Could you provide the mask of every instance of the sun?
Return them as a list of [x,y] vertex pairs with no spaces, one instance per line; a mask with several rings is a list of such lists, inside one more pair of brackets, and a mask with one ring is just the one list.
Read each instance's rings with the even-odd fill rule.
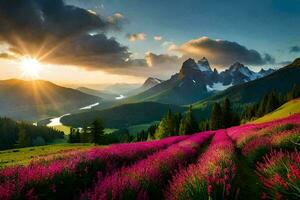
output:
[[22,75],[26,78],[34,79],[39,78],[39,73],[41,69],[41,65],[37,59],[31,57],[25,56],[21,58],[20,59],[20,66],[22,71]]

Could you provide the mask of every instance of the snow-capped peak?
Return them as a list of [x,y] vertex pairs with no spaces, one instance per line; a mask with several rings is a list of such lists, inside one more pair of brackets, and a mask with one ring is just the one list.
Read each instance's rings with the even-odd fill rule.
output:
[[198,61],[197,65],[198,65],[199,70],[204,72],[207,71],[212,72],[212,70],[208,61],[204,56],[202,59]]

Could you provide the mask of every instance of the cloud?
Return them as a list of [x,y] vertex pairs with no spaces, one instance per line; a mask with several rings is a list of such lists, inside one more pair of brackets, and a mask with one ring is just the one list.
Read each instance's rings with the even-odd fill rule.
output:
[[157,41],[161,41],[162,40],[162,36],[154,36],[154,40]]
[[160,67],[164,66],[168,68],[172,68],[172,66],[176,66],[181,64],[182,60],[177,56],[170,55],[166,54],[156,54],[149,52],[145,54],[145,60],[149,67]]
[[137,76],[144,77],[150,77],[148,76],[157,77],[163,79],[169,79],[171,75],[178,72],[182,65],[183,59],[183,58],[174,55],[164,54],[157,54],[150,52],[149,52],[145,54],[144,59],[139,59],[131,60],[132,67],[124,68],[112,68],[111,67],[110,72],[120,74],[124,74]]
[[144,33],[134,33],[132,34],[127,34],[127,36],[128,40],[132,42],[145,40],[146,36],[146,34]]
[[191,40],[172,50],[178,51],[182,53],[184,57],[191,57],[199,59],[205,56],[209,59],[211,63],[220,67],[226,67],[237,61],[249,65],[262,65],[270,63],[271,64],[275,62],[275,59],[271,55],[267,54],[262,55],[258,51],[251,49],[246,48],[246,47],[241,45],[236,42],[234,42],[223,40],[214,40],[207,37],[203,37]]
[[112,28],[121,29],[122,26],[125,20],[125,18],[123,14],[119,13],[116,13],[111,16],[108,16],[107,19],[107,21],[111,24]]
[[296,53],[300,52],[300,47],[298,46],[294,46],[290,47],[290,48],[289,52],[292,53]]
[[116,41],[115,38],[109,38],[105,35],[107,31],[118,29],[121,21],[125,18],[122,14],[116,13],[112,16],[106,18],[99,15],[91,10],[87,10],[70,5],[66,5],[63,0],[28,0],[24,1],[0,1],[0,41],[10,45],[7,53],[1,56],[7,58],[9,54],[20,56],[25,55],[36,56],[43,62],[76,65],[85,67],[87,69],[105,69],[111,67],[127,67],[134,63],[130,58],[130,54],[127,48]]

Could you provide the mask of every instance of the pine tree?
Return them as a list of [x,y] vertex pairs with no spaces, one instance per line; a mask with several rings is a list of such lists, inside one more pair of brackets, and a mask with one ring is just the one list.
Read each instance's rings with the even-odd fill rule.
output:
[[200,132],[205,131],[211,130],[210,129],[210,124],[209,120],[204,120],[200,122],[199,125],[199,131],[202,131]]
[[265,114],[269,113],[273,111],[279,107],[279,101],[278,94],[274,91],[272,91],[272,92],[268,94],[268,98],[265,109],[265,113],[263,114]]
[[95,120],[91,125],[90,133],[91,135],[91,142],[95,144],[96,146],[96,144],[100,144],[101,142],[101,136],[102,136],[104,132],[104,128],[102,124],[102,121],[99,119]]
[[168,111],[165,117],[164,116],[159,124],[159,125],[155,134],[155,138],[159,139],[167,137],[174,135],[175,135],[175,127],[174,118],[172,114],[171,110],[168,110]]
[[160,122],[156,132],[155,134],[155,138],[158,139],[164,138],[170,136],[169,128],[168,127],[168,123],[166,117],[164,117]]
[[188,134],[192,134],[198,131],[198,124],[194,116],[193,117],[192,105],[190,105],[189,108],[188,112],[186,116],[186,119],[185,123],[186,123],[185,129],[185,133]]
[[300,90],[298,86],[299,85],[294,84],[294,85],[291,91],[288,92],[287,97],[286,96],[287,101],[289,101],[296,98],[300,97]]
[[175,135],[179,135],[180,124],[182,119],[182,117],[181,113],[176,113],[174,117],[174,124],[175,128],[174,126],[175,130],[174,131]]
[[269,96],[267,93],[266,96],[265,94],[261,102],[260,103],[258,110],[256,114],[256,117],[260,117],[264,115],[266,112],[266,107],[268,102]]
[[167,113],[166,119],[167,121],[167,126],[169,134],[167,135],[172,136],[176,135],[176,127],[174,118],[172,113],[170,109],[169,109]]
[[186,128],[186,124],[185,120],[186,122],[185,118],[182,118],[181,123],[180,121],[179,135],[185,135],[186,131],[185,132]]
[[70,132],[68,140],[68,143],[75,143],[75,139],[74,130],[73,128],[70,128]]
[[198,124],[194,116],[193,115],[192,107],[191,104],[186,115],[181,121],[179,130],[180,134],[181,135],[192,134],[198,131]]
[[222,128],[223,128],[223,124],[222,123],[223,119],[223,115],[221,107],[219,103],[215,103],[212,110],[210,123],[210,127],[212,130],[216,130]]
[[26,132],[25,128],[21,125],[19,128],[18,137],[18,146],[22,148],[22,147],[26,147],[30,145],[29,143],[29,139],[26,133]]
[[223,126],[224,128],[228,128],[228,127],[232,126],[233,122],[233,114],[231,108],[231,104],[228,98],[227,97],[224,101],[223,114]]

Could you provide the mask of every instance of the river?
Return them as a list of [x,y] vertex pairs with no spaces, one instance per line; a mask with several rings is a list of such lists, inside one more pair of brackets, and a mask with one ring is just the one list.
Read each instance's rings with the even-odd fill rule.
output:
[[[67,113],[67,114],[62,115],[58,117],[50,119],[50,122],[46,125],[49,127],[59,126],[62,125],[61,121],[60,121],[62,117],[66,116],[71,115],[71,113]],[[88,110],[93,108],[94,107],[99,105],[100,103],[98,102],[90,105],[88,105],[84,107],[79,108],[79,110]]]

